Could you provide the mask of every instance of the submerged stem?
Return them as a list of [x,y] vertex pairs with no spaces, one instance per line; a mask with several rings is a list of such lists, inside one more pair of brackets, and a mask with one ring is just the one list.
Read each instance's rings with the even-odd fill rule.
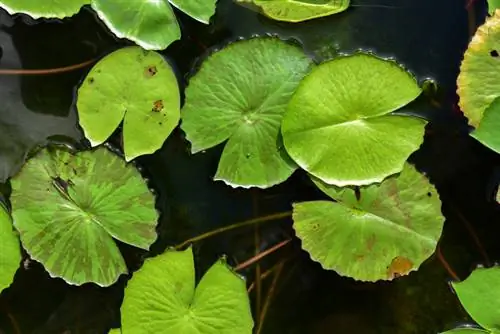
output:
[[68,72],[79,69],[83,68],[95,62],[97,59],[93,59],[78,64],[62,67],[50,69],[0,69],[0,75],[41,75],[56,74]]
[[438,258],[442,264],[445,269],[454,281],[458,282],[461,280],[446,260],[443,255],[440,248],[440,244],[439,246],[438,244],[436,252]]
[[242,263],[238,265],[235,269],[237,271],[244,269],[253,264],[257,262],[268,255],[276,251],[286,245],[292,241],[292,239],[287,239],[266,250],[262,252]]
[[270,287],[263,307],[262,311],[259,316],[259,318],[258,325],[256,330],[256,334],[260,334],[262,330],[265,318],[275,292],[278,280],[281,274],[282,270],[284,266],[284,261],[283,261],[279,263],[278,267],[277,267]]

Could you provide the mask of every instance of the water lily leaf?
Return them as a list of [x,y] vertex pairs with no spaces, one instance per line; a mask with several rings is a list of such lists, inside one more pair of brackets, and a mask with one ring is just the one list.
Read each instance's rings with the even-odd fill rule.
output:
[[422,92],[414,78],[392,61],[387,61],[368,54],[357,54],[350,56],[340,57],[322,64],[315,68],[301,83],[290,101],[282,123],[283,142],[288,153],[300,167],[327,183],[339,186],[352,185],[365,185],[381,181],[388,176],[400,172],[410,154],[419,148],[423,140],[425,121],[414,117],[401,115],[388,115],[393,111],[405,105],[416,98]]
[[124,119],[123,139],[125,158],[129,161],[141,155],[153,153],[162,146],[165,140],[177,125],[180,118],[180,95],[176,77],[171,67],[158,53],[151,51],[146,51],[138,47],[127,47],[114,52],[99,61],[92,69],[85,79],[78,91],[77,107],[79,116],[79,122],[92,146],[96,146],[104,142],[114,131]]
[[11,218],[7,210],[2,203],[0,206],[0,260],[0,292],[11,285],[14,275],[19,267],[21,260],[21,250],[18,236],[15,232],[13,227]]
[[462,305],[475,322],[476,322],[482,327],[494,333],[500,333],[500,289],[498,288],[500,280],[500,267],[496,266],[491,268],[476,268],[467,279],[461,282],[452,282],[452,285]]
[[477,328],[469,327],[464,327],[460,328],[456,328],[442,333],[440,334],[487,334],[491,332],[487,331]]
[[265,37],[236,42],[213,54],[203,62],[199,71],[190,81],[186,91],[186,102],[183,108],[181,127],[192,145],[191,150],[195,153],[212,147],[228,140],[221,157],[215,178],[233,186],[266,188],[282,182],[288,178],[297,167],[286,154],[281,143],[280,132],[281,121],[290,97],[302,79],[312,66],[312,61],[297,47],[275,38]]
[[494,14],[495,11],[500,8],[500,0],[487,0],[488,4],[488,11],[490,15]]
[[0,0],[0,6],[10,14],[23,13],[28,15],[36,19],[44,17],[45,18],[63,18],[71,16],[79,12],[82,6],[90,3],[90,0],[42,0],[44,1],[36,0]]
[[242,5],[250,4],[257,7],[263,14],[275,20],[289,22],[299,22],[335,14],[346,10],[349,6],[351,0],[316,0],[312,1],[308,0],[235,0]]
[[14,225],[19,232],[22,244],[33,259],[43,264],[45,268],[52,276],[61,277],[69,283],[77,285],[92,281],[102,286],[108,286],[115,282],[120,275],[127,272],[125,263],[113,238],[134,246],[147,250],[156,238],[155,228],[158,216],[154,204],[154,198],[138,171],[105,148],[101,147],[93,151],[86,151],[73,154],[69,151],[46,149],[40,151],[24,165],[20,173],[12,179],[12,200]]
[[147,50],[161,50],[166,48],[173,42],[181,38],[181,31],[172,8],[166,0],[91,0],[91,6],[97,13],[99,17],[116,36],[120,38],[127,38]]
[[441,211],[441,202],[435,189],[422,174],[418,173],[413,166],[406,164],[401,173],[385,180],[381,183],[359,188],[359,192],[349,188],[338,188],[324,183],[318,179],[312,179],[318,187],[337,202],[325,201],[315,201],[294,204],[293,212],[294,228],[298,236],[302,241],[302,246],[310,255],[312,259],[319,262],[324,268],[334,270],[341,275],[364,281],[391,280],[417,269],[434,251],[441,234],[444,221]]
[[460,73],[457,80],[459,100],[459,106],[469,121],[470,126],[478,127],[483,117],[484,112],[496,97],[500,96],[500,11],[496,11],[492,17],[487,18],[485,23],[478,28],[469,45],[463,59],[460,69]]
[[210,19],[215,13],[217,0],[168,0],[171,4],[194,19],[206,24],[208,24]]
[[480,124],[478,128],[471,133],[471,136],[480,142],[487,147],[500,154],[500,138],[499,134],[500,124],[500,98],[496,98],[485,110]]
[[121,308],[122,322],[122,330],[124,334],[170,333],[217,334],[252,333],[253,323],[245,281],[234,273],[222,260],[215,263],[205,274],[195,289],[195,272],[192,249],[188,248],[184,251],[168,251],[161,255],[147,260],[143,266],[132,278],[126,287],[124,300]]

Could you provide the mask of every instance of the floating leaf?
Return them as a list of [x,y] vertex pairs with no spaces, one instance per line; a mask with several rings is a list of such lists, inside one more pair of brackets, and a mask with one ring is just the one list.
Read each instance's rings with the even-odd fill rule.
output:
[[250,187],[254,186],[264,188],[280,183],[287,179],[297,167],[288,157],[281,144],[280,125],[285,109],[290,97],[302,79],[312,66],[312,62],[301,49],[275,38],[265,37],[236,42],[210,56],[202,65],[198,73],[191,79],[186,91],[186,101],[183,111],[181,127],[185,132],[192,145],[191,150],[195,153],[212,147],[228,140],[223,151],[215,178],[233,186]]
[[444,220],[440,210],[441,204],[437,192],[424,176],[417,172],[413,166],[406,164],[401,173],[385,180],[381,183],[359,188],[359,192],[349,188],[339,188],[325,184],[318,179],[314,179],[317,186],[337,202],[317,201],[294,204],[293,215],[294,225],[297,235],[302,241],[302,247],[310,254],[312,259],[321,263],[324,268],[334,270],[341,275],[364,281],[390,280],[416,270],[434,251],[441,234]]
[[140,155],[153,153],[162,146],[165,140],[177,125],[180,118],[180,95],[176,77],[171,67],[158,53],[151,51],[146,51],[138,47],[127,47],[115,51],[98,62],[92,69],[85,79],[78,91],[77,107],[79,116],[79,122],[92,146],[96,146],[104,142],[114,131],[124,119],[123,138],[125,157],[128,162]]
[[12,225],[12,221],[10,216],[3,204],[0,204],[0,278],[0,292],[11,285],[14,275],[19,267],[21,260],[21,250],[18,236],[17,236]]
[[[181,32],[172,8],[166,0],[92,0],[91,6],[97,13],[100,18],[117,37],[129,39],[145,49],[150,50],[161,50],[166,48],[173,42],[181,38]],[[127,68],[124,66],[125,73]]]
[[238,4],[255,6],[265,15],[275,20],[289,22],[299,22],[309,20],[334,14],[344,11],[349,7],[350,0],[316,0],[312,1],[308,0],[236,0]]
[[45,149],[39,152],[25,164],[21,171],[12,181],[12,201],[14,225],[19,232],[23,246],[33,259],[42,263],[51,276],[61,277],[70,283],[78,285],[88,282],[94,282],[102,286],[108,286],[115,282],[120,274],[128,272],[125,263],[113,238],[143,249],[148,249],[156,238],[155,228],[158,216],[154,204],[154,198],[138,171],[104,147],[93,151],[86,151],[73,154],[65,150],[55,150]]
[[441,333],[442,334],[487,334],[491,332],[489,332],[478,328],[470,327],[460,327],[462,328],[457,328]]
[[469,120],[469,124],[475,127],[479,126],[485,110],[493,101],[496,97],[500,96],[500,11],[496,11],[493,17],[487,18],[486,22],[478,28],[468,47],[460,68],[460,73],[457,80],[459,100],[459,106]]
[[413,77],[392,61],[383,60],[369,54],[357,54],[352,56],[340,57],[322,64],[315,68],[302,82],[290,101],[282,123],[283,140],[287,151],[299,166],[327,183],[339,186],[352,185],[365,185],[381,181],[388,176],[399,172],[411,153],[418,149],[423,140],[425,121],[414,117],[388,114],[413,100],[422,92]]
[[195,289],[195,273],[192,248],[183,251],[168,251],[161,255],[147,260],[143,266],[132,278],[126,287],[124,301],[121,309],[122,319],[122,333],[127,334],[168,333],[214,334],[252,333],[253,323],[245,281],[234,273],[222,260],[215,263],[205,274]]
[[500,290],[499,286],[500,280],[500,267],[496,266],[491,268],[476,268],[467,279],[461,282],[452,282],[452,285],[462,305],[471,317],[482,327],[494,333],[500,333]]
[[487,147],[500,154],[500,138],[499,134],[500,124],[500,98],[497,97],[486,109],[484,112],[483,117],[479,126],[476,130],[471,133],[471,136],[480,142]]
[[494,14],[495,11],[500,8],[500,0],[487,0],[488,4],[488,11],[490,15]]
[[63,18],[71,16],[79,12],[82,6],[90,3],[90,0],[0,0],[0,6],[10,14],[23,13],[29,15],[35,19],[42,18]]
[[206,24],[208,24],[210,19],[215,13],[217,0],[168,0],[171,4],[194,19]]

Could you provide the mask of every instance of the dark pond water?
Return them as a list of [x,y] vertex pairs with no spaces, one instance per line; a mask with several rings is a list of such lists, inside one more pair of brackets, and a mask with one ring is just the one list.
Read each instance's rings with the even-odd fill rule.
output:
[[[432,78],[438,85],[437,91],[431,91],[404,110],[431,119],[423,146],[411,159],[436,184],[443,202],[443,211],[447,219],[440,247],[442,254],[459,277],[464,279],[476,265],[486,261],[467,228],[473,227],[490,261],[500,258],[498,243],[498,209],[492,198],[499,157],[469,138],[465,119],[456,110],[455,82],[461,58],[469,38],[470,30],[484,20],[484,2],[477,1],[473,11],[467,12],[464,0],[375,0],[353,1],[355,7],[345,13],[300,24],[284,24],[268,20],[227,0],[220,0],[212,26],[204,26],[179,13],[183,30],[183,40],[175,43],[162,53],[177,67],[180,81],[184,84],[196,61],[204,58],[211,48],[219,48],[237,38],[269,33],[298,40],[317,61],[339,54],[363,49],[396,59],[422,80]],[[450,275],[436,255],[429,259],[418,272],[389,283],[359,283],[323,270],[302,251],[297,240],[260,262],[262,272],[285,260],[283,273],[278,280],[262,333],[434,334],[470,320],[449,288]],[[209,230],[258,216],[291,210],[291,202],[322,197],[299,172],[286,183],[268,190],[235,190],[212,180],[221,151],[220,147],[198,155],[190,155],[182,133],[177,130],[156,154],[138,159],[138,164],[158,195],[158,207],[162,213],[158,230],[160,236],[150,255],[127,246],[122,247],[130,269],[136,270],[146,256],[160,253],[167,247]],[[0,296],[0,333],[67,334],[99,334],[119,325],[119,312],[127,277],[105,290],[89,284],[78,288],[66,285],[61,279],[51,279],[37,263],[26,261],[16,275],[14,284]],[[0,76],[0,179],[5,180],[19,169],[30,149],[36,145],[54,142],[79,142],[82,138],[72,100],[74,90],[88,68],[64,74],[37,76]],[[35,22],[21,17],[11,18],[0,11],[0,68],[54,68],[82,62],[105,54],[125,44],[114,39],[87,9],[65,22]],[[231,263],[239,263],[293,235],[290,219],[286,219],[221,235],[195,245],[197,267],[200,274],[219,256],[227,254]],[[269,293],[270,281],[264,280],[261,289],[261,305]],[[255,279],[256,271],[254,266],[244,273],[250,282]],[[8,183],[1,189],[8,196]],[[119,143],[119,136],[114,136],[112,142]],[[253,303],[260,303],[252,292]]]

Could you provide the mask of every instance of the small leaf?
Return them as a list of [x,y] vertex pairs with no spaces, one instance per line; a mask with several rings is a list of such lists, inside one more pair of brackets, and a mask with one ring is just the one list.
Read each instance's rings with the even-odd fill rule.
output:
[[111,329],[108,333],[109,334],[120,334],[122,333],[120,328],[113,328],[115,329]]
[[213,54],[203,62],[200,70],[190,81],[186,91],[186,102],[182,110],[182,121],[181,126],[191,144],[193,154],[227,141],[221,157],[215,178],[233,186],[266,188],[282,182],[288,178],[297,167],[286,154],[281,143],[280,128],[282,117],[289,99],[301,80],[312,67],[312,62],[301,49],[275,38],[265,37],[236,42]]
[[73,154],[65,150],[54,150],[45,149],[39,152],[25,164],[20,173],[12,179],[12,200],[14,225],[19,233],[23,246],[33,259],[43,264],[45,268],[52,276],[61,277],[69,283],[79,285],[89,282],[94,282],[102,286],[112,285],[127,270],[124,260],[113,238],[134,246],[147,250],[156,238],[155,228],[158,216],[154,204],[154,198],[138,171],[104,147],[93,151],[86,151]]
[[467,279],[461,282],[452,282],[452,285],[462,305],[475,322],[476,322],[482,327],[494,333],[500,333],[500,267],[496,266],[491,268],[476,268]]
[[42,18],[63,18],[71,16],[79,12],[82,6],[90,3],[90,0],[0,0],[0,6],[10,14],[23,13],[29,15],[35,19]]
[[194,19],[206,24],[208,24],[210,19],[215,13],[217,0],[168,0],[171,4]]
[[265,15],[275,20],[289,22],[299,22],[309,20],[334,14],[344,11],[349,7],[350,0],[317,0],[313,1],[303,0],[236,0],[239,4],[256,7]]
[[126,287],[124,301],[121,309],[123,334],[172,333],[211,334],[232,334],[236,333],[247,334],[252,334],[253,323],[245,281],[234,273],[222,260],[215,263],[205,274],[195,290],[195,273],[192,248],[182,251],[168,251],[154,258],[147,260],[143,266],[132,278]]
[[288,153],[300,167],[327,183],[339,186],[352,185],[365,185],[381,181],[390,175],[400,172],[411,153],[418,149],[423,140],[425,121],[414,117],[388,114],[415,99],[421,92],[414,78],[392,61],[388,61],[366,54],[357,54],[351,56],[339,57],[318,66],[304,79],[291,99],[284,117],[282,125],[283,142]]
[[500,0],[487,0],[488,4],[488,11],[490,15],[493,15],[496,10],[500,8]]
[[0,292],[6,288],[9,287],[13,280],[15,274],[20,265],[21,259],[21,249],[18,236],[17,236],[12,225],[12,221],[10,216],[3,204],[0,204]]
[[359,193],[355,190],[347,188],[339,188],[325,184],[318,179],[313,179],[317,186],[337,202],[317,201],[294,204],[293,215],[294,225],[297,235],[302,241],[302,247],[310,254],[312,259],[321,263],[324,268],[334,270],[341,275],[364,281],[391,280],[417,269],[434,251],[441,234],[444,221],[441,211],[441,203],[435,189],[424,176],[417,172],[413,166],[406,164],[402,172],[385,180],[382,183],[359,188]]
[[500,154],[500,98],[497,97],[484,112],[483,117],[480,124],[478,128],[471,133],[471,136],[480,142],[487,147],[496,152]]
[[92,69],[78,90],[77,106],[79,117],[79,122],[92,146],[101,145],[113,132],[124,118],[123,133],[123,138],[125,158],[129,161],[141,155],[153,153],[162,146],[165,140],[177,125],[180,118],[180,95],[176,76],[169,64],[158,53],[151,51],[146,51],[138,47],[127,47],[115,51],[98,62]]
[[173,42],[181,38],[181,32],[174,13],[167,0],[91,0],[91,6],[97,13],[100,18],[115,35],[120,38],[126,38],[134,42],[143,48],[149,50],[161,50],[166,48]]

